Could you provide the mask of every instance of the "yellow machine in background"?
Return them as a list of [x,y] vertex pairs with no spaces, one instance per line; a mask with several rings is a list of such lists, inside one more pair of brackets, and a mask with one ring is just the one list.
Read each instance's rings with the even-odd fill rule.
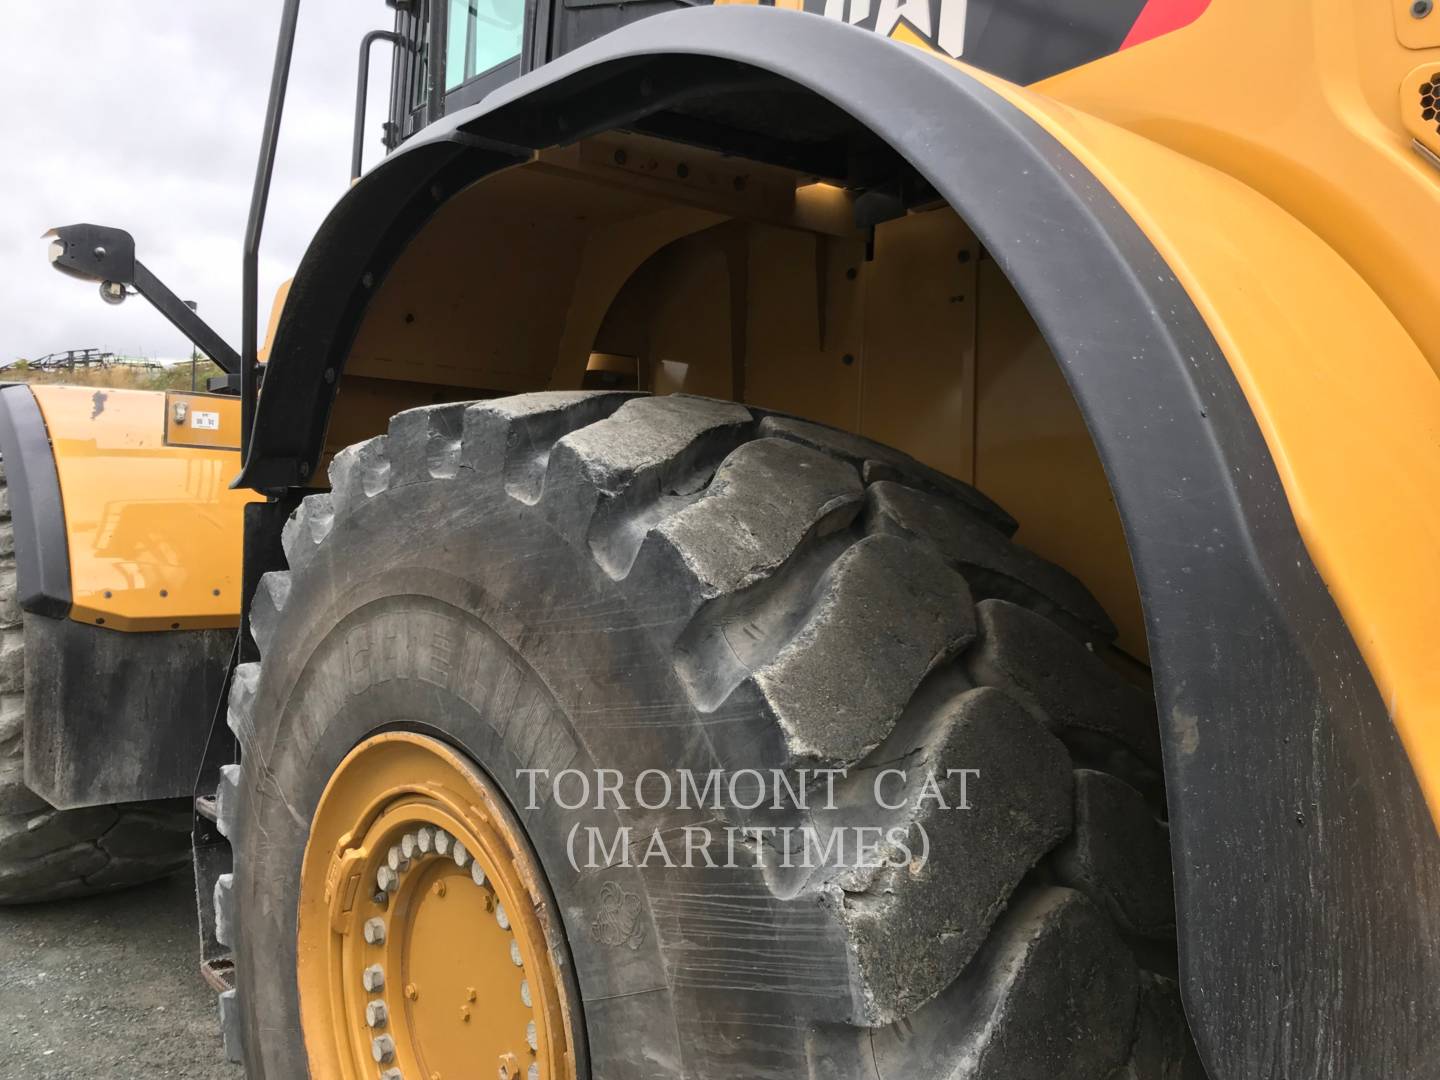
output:
[[222,686],[240,606],[242,512],[255,495],[228,487],[238,465],[238,400],[236,396],[14,383],[0,391],[0,433],[11,538],[0,561],[0,594],[5,596],[0,676],[0,902],[18,902],[96,891],[150,879],[187,862],[192,824],[188,799],[205,745],[205,730],[193,721]]

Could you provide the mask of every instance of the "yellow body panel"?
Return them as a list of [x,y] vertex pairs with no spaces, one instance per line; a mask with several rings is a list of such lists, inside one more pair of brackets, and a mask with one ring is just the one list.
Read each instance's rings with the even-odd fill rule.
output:
[[[1213,0],[1203,16],[1185,28],[1035,85],[1035,90],[1218,168],[1285,207],[1362,275],[1392,310],[1436,369],[1440,372],[1440,283],[1433,260],[1440,213],[1440,168],[1414,150],[1400,93],[1417,64],[1440,61],[1440,13],[1418,23],[1398,0]],[[1204,202],[1190,208],[1204,219]],[[1404,98],[1418,112],[1418,99]]]
[[[1222,348],[1256,416],[1274,458],[1305,544],[1372,670],[1435,814],[1440,822],[1440,665],[1434,662],[1433,613],[1440,608],[1440,504],[1440,385],[1432,365],[1440,355],[1440,338],[1428,360],[1416,338],[1440,333],[1434,281],[1422,282],[1418,265],[1428,234],[1418,228],[1377,236],[1377,243],[1408,247],[1407,256],[1367,282],[1364,272],[1373,260],[1353,260],[1295,216],[1240,179],[1038,93],[973,72],[1038,121],[1094,173],[1141,226],[1185,286]],[[1440,221],[1440,176],[1424,178],[1433,192],[1415,185],[1407,163],[1380,192],[1364,190],[1378,204],[1346,228],[1331,220],[1326,231],[1340,241],[1374,225],[1386,197],[1407,203],[1429,223]],[[1379,294],[1396,290],[1412,292],[1397,311]],[[1217,628],[1216,633],[1242,633],[1244,628]],[[1302,196],[1299,210],[1314,209]]]
[[[65,512],[73,602],[71,617],[81,622],[132,631],[231,627],[239,623],[244,504],[261,498],[256,493],[228,488],[239,467],[238,451],[169,445],[166,430],[175,426],[165,393],[145,391],[38,385],[32,388],[50,434]],[[185,394],[177,396],[225,414],[239,408],[237,399]]]

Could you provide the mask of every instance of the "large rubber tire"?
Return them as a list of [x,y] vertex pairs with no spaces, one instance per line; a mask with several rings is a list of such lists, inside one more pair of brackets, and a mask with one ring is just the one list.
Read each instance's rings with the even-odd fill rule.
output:
[[25,626],[17,600],[13,529],[3,471],[0,467],[0,904],[14,904],[86,895],[126,887],[165,876],[189,865],[191,814],[187,800],[99,806],[72,810],[56,810],[25,786],[23,737]]
[[[383,435],[343,451],[330,466],[332,492],[307,497],[284,531],[289,570],[264,576],[250,621],[263,661],[236,669],[229,712],[244,758],[236,782],[236,877],[218,892],[219,922],[234,940],[239,996],[225,1002],[251,1078],[304,1076],[295,974],[298,873],[311,817],[332,770],[360,739],[397,723],[439,735],[463,750],[506,791],[538,854],[563,916],[582,996],[591,1076],[608,1080],[768,1077],[1158,1080],[1198,1074],[1174,983],[1173,904],[1153,701],[1104,660],[1114,628],[1078,580],[1009,541],[1015,523],[978,492],[886,448],[832,429],[706,399],[598,393],[549,393],[403,412]],[[929,835],[930,857],[918,871],[825,866],[807,875],[758,868],[571,867],[566,846],[570,825],[675,829],[716,818],[714,810],[559,810],[544,782],[533,805],[517,770],[764,770],[848,767],[832,809],[812,811],[816,830],[878,824]],[[878,766],[979,769],[962,813],[913,798],[891,813],[863,797]],[[778,820],[732,807],[721,814],[733,825]],[[939,782],[952,806],[963,797],[954,777]]]

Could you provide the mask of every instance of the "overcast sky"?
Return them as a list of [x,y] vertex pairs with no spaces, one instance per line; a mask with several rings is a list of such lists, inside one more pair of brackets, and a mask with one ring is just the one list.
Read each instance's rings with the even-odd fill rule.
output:
[[[138,257],[182,298],[198,300],[200,314],[239,349],[241,251],[281,8],[281,0],[45,0],[6,3],[0,31],[0,99],[6,103],[0,145],[0,361],[84,346],[160,358],[189,358],[190,345],[139,296],[116,308],[102,303],[96,287],[61,275],[49,267],[41,234],[53,226],[83,222],[122,227],[135,235]],[[358,44],[365,30],[392,25],[393,15],[381,0],[304,0],[260,262],[261,332],[276,286],[292,274],[312,233],[347,186]],[[367,167],[376,160],[390,64],[377,45],[367,126]]]

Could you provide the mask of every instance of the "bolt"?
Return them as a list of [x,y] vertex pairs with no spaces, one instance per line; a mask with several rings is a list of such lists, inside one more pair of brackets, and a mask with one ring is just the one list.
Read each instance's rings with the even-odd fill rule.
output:
[[465,847],[462,841],[457,839],[454,843],[453,848],[453,859],[457,866],[462,869],[466,868],[471,859],[471,855]]
[[380,945],[384,943],[386,935],[385,922],[379,918],[371,918],[364,923],[363,932],[364,940],[371,945]]
[[538,1063],[532,1062],[527,1072],[527,1080],[539,1080],[540,1074]]
[[419,851],[423,854],[428,854],[434,850],[435,830],[427,826],[417,830],[416,835],[416,845]]
[[463,1023],[469,1023],[471,1016],[471,1011],[469,1005],[462,1005],[460,1008],[460,1018]]
[[377,964],[367,967],[362,973],[362,983],[365,990],[372,993],[382,990],[384,986],[384,975],[382,967]]
[[[377,906],[384,907],[388,905],[388,894],[382,889],[378,889],[372,896],[372,900]],[[388,874],[388,867],[384,869]]]
[[446,896],[447,888],[445,881],[436,881],[432,887],[432,893],[438,898],[442,898]]
[[499,1074],[500,1080],[510,1080],[518,1076],[518,1061],[514,1053],[504,1053],[499,1056]]
[[103,246],[96,246],[93,251],[94,257],[98,260],[104,259],[107,254],[107,249]]
[[380,866],[377,871],[376,879],[379,889],[386,894],[395,892],[398,887],[399,878],[397,873],[388,866]]
[[380,1075],[379,1080],[403,1080],[403,1075],[400,1069],[396,1068],[391,1068],[383,1071]]
[[520,987],[520,996],[523,1003],[526,1007],[532,1007],[532,999],[530,989],[528,984],[528,980],[522,980]]
[[391,846],[387,855],[387,863],[390,869],[398,873],[403,872],[409,868],[410,860],[402,852],[399,846]]
[[472,862],[471,867],[471,877],[475,885],[480,886],[484,886],[486,879],[486,875],[478,860]]
[[418,840],[416,835],[412,833],[408,833],[401,839],[400,849],[403,856],[407,860],[415,858],[418,850]]
[[388,1010],[384,1001],[378,999],[367,1002],[366,1011],[366,1023],[370,1028],[384,1027],[388,1019]]
[[1433,0],[1415,0],[1411,7],[1411,13],[1414,18],[1419,19],[1423,19],[1429,16],[1433,9]]
[[526,1037],[527,1043],[532,1053],[538,1052],[538,1039],[537,1028],[534,1020],[527,1022],[526,1033]]
[[412,982],[406,985],[405,990],[405,995],[409,1000],[414,1001],[418,999],[418,986]]
[[510,927],[508,916],[503,907],[503,904],[497,903],[495,910],[495,916],[497,923],[501,929],[508,930]]
[[438,855],[445,856],[449,855],[453,839],[445,830],[436,830],[434,838],[434,847],[435,851]]
[[475,1002],[477,999],[477,990],[473,987],[467,987],[466,996],[468,1002]]
[[393,1061],[395,1048],[393,1039],[388,1035],[379,1035],[372,1039],[372,1057],[377,1063],[386,1064]]
[[513,964],[518,967],[524,966],[518,942],[512,938],[510,945],[510,954]]

